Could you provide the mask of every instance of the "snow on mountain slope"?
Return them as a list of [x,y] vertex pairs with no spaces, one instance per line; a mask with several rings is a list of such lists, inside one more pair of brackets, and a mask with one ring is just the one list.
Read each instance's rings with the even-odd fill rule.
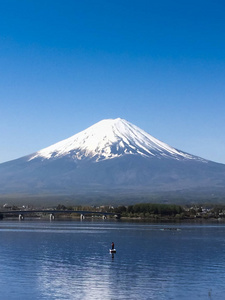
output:
[[118,118],[116,119],[109,119],[103,120],[97,123],[83,131],[71,137],[39,151],[32,155],[29,160],[37,158],[47,159],[58,158],[66,156],[71,156],[74,160],[93,159],[96,161],[105,160],[126,155],[140,155],[145,157],[170,158],[178,160],[199,160],[204,161],[203,159],[183,152],[169,146],[153,137],[152,136],[136,126],[123,119]]

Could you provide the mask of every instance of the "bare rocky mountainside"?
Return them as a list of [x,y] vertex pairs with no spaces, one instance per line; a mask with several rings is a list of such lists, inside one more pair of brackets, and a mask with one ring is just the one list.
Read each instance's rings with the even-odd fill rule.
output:
[[106,197],[110,199],[125,200],[140,198],[144,201],[148,201],[152,198],[165,200],[171,197],[191,199],[196,198],[210,200],[225,200],[225,165],[203,159],[176,149],[158,140],[136,126],[120,118],[103,120],[83,131],[67,139],[27,156],[15,160],[0,164],[0,194],[1,198],[13,196],[34,197],[34,196],[43,197],[59,196],[77,199],[82,203],[82,198],[99,199]]

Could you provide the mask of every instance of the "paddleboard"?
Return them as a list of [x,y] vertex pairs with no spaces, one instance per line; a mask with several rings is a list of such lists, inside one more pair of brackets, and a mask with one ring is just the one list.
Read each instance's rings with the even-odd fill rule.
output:
[[116,249],[110,249],[110,251],[109,249],[110,253],[116,253]]

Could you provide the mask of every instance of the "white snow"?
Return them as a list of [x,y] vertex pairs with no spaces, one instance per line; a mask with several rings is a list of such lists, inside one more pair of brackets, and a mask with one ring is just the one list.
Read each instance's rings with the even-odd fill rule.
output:
[[97,123],[83,131],[71,137],[39,151],[34,154],[30,159],[31,160],[39,157],[46,159],[61,157],[69,155],[78,160],[81,160],[85,158],[95,158],[96,161],[115,158],[124,155],[136,155],[160,157],[166,157],[176,159],[201,159],[178,150],[160,141],[136,126],[123,119],[118,118],[116,119],[109,119],[103,120]]

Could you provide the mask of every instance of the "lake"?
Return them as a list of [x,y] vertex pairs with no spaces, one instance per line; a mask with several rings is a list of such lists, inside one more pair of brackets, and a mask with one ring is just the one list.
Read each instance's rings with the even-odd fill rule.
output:
[[[5,219],[0,222],[0,291],[1,299],[8,300],[21,299],[137,299],[179,300],[184,299],[224,299],[225,291],[225,225],[220,223],[210,224],[162,224],[101,220],[75,220],[71,221],[57,220],[52,221],[34,220],[26,220],[22,221]],[[113,256],[109,251],[113,240],[117,253]]]

